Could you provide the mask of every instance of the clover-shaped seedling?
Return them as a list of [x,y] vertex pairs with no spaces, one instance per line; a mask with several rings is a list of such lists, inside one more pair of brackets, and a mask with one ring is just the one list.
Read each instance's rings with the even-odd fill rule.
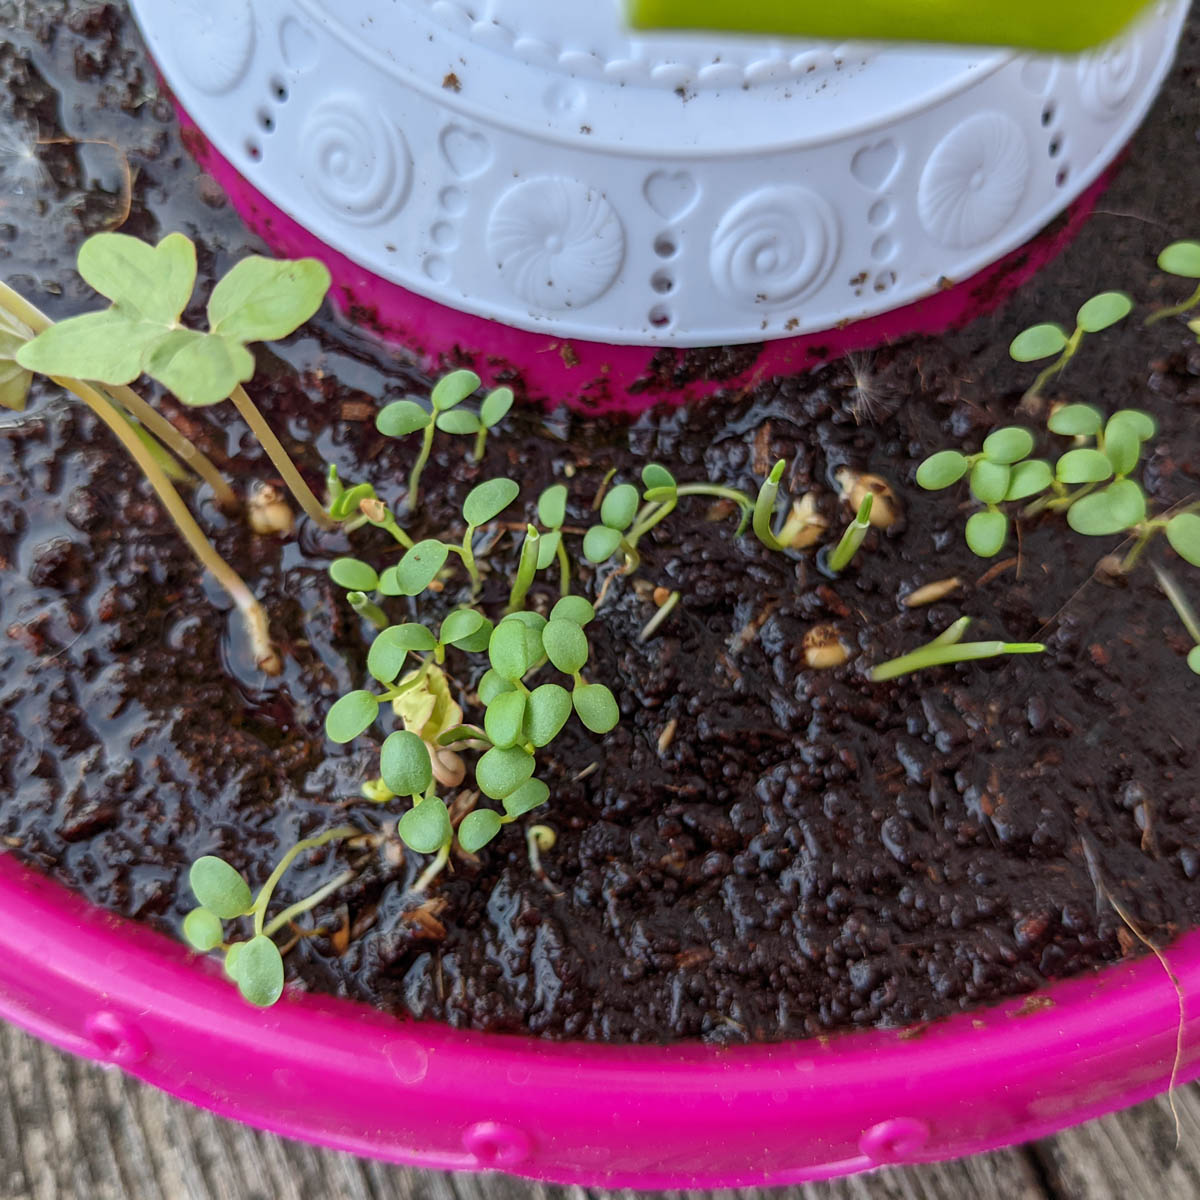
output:
[[241,386],[252,377],[256,365],[248,344],[285,338],[316,313],[331,283],[328,269],[316,259],[274,260],[259,256],[244,257],[214,286],[207,304],[208,330],[190,329],[181,322],[196,282],[195,245],[181,233],[170,233],[155,246],[121,233],[101,233],[88,238],[79,249],[77,267],[84,280],[113,303],[106,310],[79,315],[49,326],[15,352],[18,363],[25,369],[54,376],[124,387],[144,373],[160,382],[188,406],[208,406],[230,398],[259,440],[295,498],[318,525],[329,526],[330,520],[274,433]]
[[[1160,269],[1168,273],[1185,279],[1200,280],[1200,241],[1178,241],[1165,248],[1158,256],[1157,263]],[[1147,326],[1169,317],[1182,314],[1200,303],[1200,284],[1197,284],[1194,291],[1182,302],[1158,310],[1147,317],[1145,322]]]
[[[350,826],[341,826],[296,843],[284,856],[255,898],[243,876],[225,860],[209,854],[194,861],[189,872],[189,884],[200,906],[189,912],[182,923],[185,940],[203,954],[218,948],[225,952],[224,969],[247,1001],[264,1008],[274,1004],[281,996],[284,984],[284,961],[271,936],[303,913],[311,909],[351,876],[344,875],[290,906],[267,924],[264,917],[275,888],[292,862],[304,851],[356,835],[358,831]],[[224,923],[244,917],[253,917],[253,936],[245,941],[226,942]]]
[[1061,325],[1050,323],[1037,324],[1023,331],[1014,338],[1009,349],[1010,357],[1019,362],[1033,362],[1057,355],[1054,362],[1042,370],[1026,393],[1027,398],[1037,397],[1047,382],[1062,371],[1077,351],[1085,334],[1100,332],[1123,319],[1132,310],[1132,300],[1124,293],[1111,291],[1097,294],[1085,302],[1077,311],[1075,329],[1068,335]]
[[315,314],[331,284],[328,269],[316,259],[274,260],[255,255],[240,260],[214,287],[207,304],[208,331],[184,328],[180,320],[196,283],[196,253],[192,241],[180,233],[167,234],[155,247],[122,233],[100,233],[84,241],[78,253],[78,271],[87,283],[113,302],[108,309],[63,320],[32,339],[18,353],[18,359],[28,370],[118,385],[130,383],[144,372],[159,381],[188,406],[217,404],[253,375],[255,363],[247,344],[284,338]]

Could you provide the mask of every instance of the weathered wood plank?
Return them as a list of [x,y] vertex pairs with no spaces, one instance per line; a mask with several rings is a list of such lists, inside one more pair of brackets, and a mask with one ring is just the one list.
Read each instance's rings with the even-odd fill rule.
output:
[[[177,1102],[120,1074],[66,1056],[8,1027],[0,1026],[0,1200],[286,1200],[634,1200],[633,1192],[604,1193],[534,1184],[499,1176],[470,1176],[397,1168],[291,1142],[239,1126]],[[802,1200],[1047,1200],[1024,1153],[1010,1151],[953,1164],[942,1164],[790,1189],[784,1195]],[[760,1200],[765,1193],[746,1190],[688,1194],[692,1200]]]
[[1067,1131],[1032,1148],[1053,1188],[1068,1200],[1140,1200],[1144,1197],[1160,1200],[1200,1196],[1200,1086],[1194,1085],[1177,1090],[1175,1097],[1181,1125],[1181,1137],[1177,1146],[1175,1125],[1167,1099],[1163,1096],[1120,1114],[1115,1114]]

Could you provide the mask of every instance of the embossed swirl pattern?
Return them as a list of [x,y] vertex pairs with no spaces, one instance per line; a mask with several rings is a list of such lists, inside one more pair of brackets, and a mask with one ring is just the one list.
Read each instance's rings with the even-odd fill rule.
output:
[[350,93],[337,93],[318,102],[306,117],[300,142],[302,149],[301,175],[311,191],[330,211],[345,219],[361,224],[377,224],[387,219],[405,202],[411,179],[411,162],[404,136],[361,97]]
[[710,269],[715,283],[727,296],[744,304],[773,306],[793,302],[815,291],[826,278],[839,252],[840,232],[837,215],[829,203],[813,191],[793,184],[763,188],[745,197],[728,210],[718,224],[710,246]]

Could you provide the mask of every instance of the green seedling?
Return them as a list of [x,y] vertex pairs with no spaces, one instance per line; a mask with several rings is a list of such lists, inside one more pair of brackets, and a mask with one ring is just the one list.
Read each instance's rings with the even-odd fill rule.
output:
[[461,543],[448,543],[435,539],[424,539],[411,547],[396,566],[383,571],[380,581],[380,589],[385,596],[416,596],[425,590],[440,573],[451,553],[459,557],[467,571],[474,591],[478,593],[483,581],[474,554],[473,542],[476,531],[493,520],[517,498],[520,488],[510,479],[493,479],[477,485],[466,497],[462,508],[465,530]]
[[[288,868],[300,854],[360,833],[351,826],[341,826],[295,844],[283,857],[254,898],[244,877],[223,859],[208,854],[196,860],[190,868],[189,883],[199,905],[188,913],[183,922],[183,937],[195,949],[205,954],[219,948],[224,954],[225,970],[247,1002],[268,1008],[281,997],[284,984],[283,957],[272,936],[306,912],[312,909],[354,878],[355,871],[344,872],[307,897],[288,906],[268,923],[265,918],[273,893]],[[224,924],[246,917],[252,918],[252,936],[247,940],[228,940]]]
[[122,233],[102,233],[85,240],[78,253],[78,271],[87,283],[112,302],[109,309],[75,316],[43,330],[17,350],[17,360],[24,369],[55,377],[85,380],[111,386],[126,386],[143,374],[157,380],[187,406],[209,406],[229,398],[252,430],[297,501],[313,521],[330,528],[331,521],[242,385],[254,374],[255,361],[248,344],[285,338],[317,312],[330,284],[328,269],[316,259],[285,261],[250,255],[236,264],[214,287],[207,304],[208,330],[185,328],[181,318],[196,285],[195,245],[181,233],[168,234],[155,247]]
[[740,513],[740,522],[735,535],[740,537],[750,523],[755,506],[750,497],[738,489],[709,483],[692,483],[679,485],[669,471],[658,463],[651,463],[642,469],[643,491],[643,507],[627,536],[627,541],[636,548],[639,540],[674,511],[681,499],[696,496],[703,496],[729,501],[736,505]]
[[1132,310],[1132,299],[1121,292],[1104,292],[1091,297],[1077,310],[1075,327],[1069,336],[1060,324],[1044,323],[1027,328],[1014,338],[1009,348],[1010,356],[1018,362],[1031,362],[1057,356],[1051,364],[1042,370],[1026,393],[1026,399],[1037,397],[1050,379],[1062,372],[1078,350],[1086,334],[1099,332],[1121,321]]
[[833,553],[828,557],[828,569],[835,574],[842,572],[850,564],[862,543],[870,526],[870,517],[874,496],[869,491],[862,500],[854,520],[848,526]]
[[468,370],[455,370],[435,383],[430,398],[431,410],[427,410],[413,397],[390,402],[376,416],[376,428],[387,437],[402,438],[420,432],[422,436],[421,445],[409,478],[407,501],[409,513],[418,507],[420,479],[431,453],[436,430],[453,435],[475,435],[474,458],[482,462],[488,431],[500,423],[512,407],[514,393],[507,387],[495,388],[484,399],[477,414],[458,407],[480,388],[481,381],[478,375]]
[[620,549],[624,557],[623,570],[627,573],[635,570],[640,561],[637,550],[626,537],[638,514],[640,499],[638,490],[633,484],[623,483],[606,491],[600,507],[600,523],[591,526],[584,535],[582,552],[585,559],[596,566],[608,562]]
[[[1191,280],[1200,280],[1200,243],[1193,241],[1179,241],[1168,246],[1158,255],[1157,264],[1160,269],[1172,275]],[[1148,316],[1144,322],[1148,326],[1170,317],[1183,314],[1200,303],[1200,282],[1192,293],[1183,301],[1175,305],[1160,309]]]
[[935,639],[916,650],[881,664],[872,669],[870,677],[873,682],[882,682],[934,667],[953,663],[986,659],[1008,654],[1031,654],[1044,652],[1045,646],[1040,643],[1008,643],[1000,641],[962,642],[962,638],[969,624],[969,618],[961,617]]
[[1130,476],[1138,468],[1145,444],[1157,434],[1154,420],[1141,410],[1123,409],[1107,419],[1091,405],[1071,404],[1054,410],[1046,422],[1049,433],[1071,438],[1074,444],[1051,465],[1047,460],[1030,458],[1035,443],[1031,432],[1021,427],[1005,427],[990,434],[979,453],[968,456],[953,450],[940,451],[920,463],[916,482],[928,490],[943,490],[968,475],[971,494],[987,507],[968,518],[965,531],[968,545],[980,557],[992,557],[1006,544],[1010,518],[1002,504],[1026,502],[1020,514],[1029,518],[1045,510],[1065,512],[1069,526],[1079,533],[1097,537],[1132,531],[1138,538],[1123,565],[1130,570],[1152,537],[1163,530],[1182,557],[1200,566],[1200,546],[1190,537],[1192,509],[1150,518],[1144,489]]
[[555,484],[545,489],[539,498],[537,507],[538,521],[546,528],[540,539],[537,570],[545,570],[556,558],[560,571],[560,596],[570,595],[570,563],[563,539],[563,525],[566,518],[567,488],[561,484]]
[[1156,563],[1153,568],[1160,587],[1164,592],[1194,644],[1187,657],[1187,664],[1194,673],[1200,674],[1200,619],[1180,587],[1171,575]]
[[[437,633],[419,622],[383,626],[372,641],[366,667],[382,690],[357,689],[338,699],[326,715],[326,731],[331,740],[344,744],[367,732],[387,704],[403,724],[383,741],[379,777],[364,784],[363,796],[378,803],[407,798],[411,805],[398,822],[398,835],[412,850],[434,856],[411,890],[422,892],[446,866],[456,837],[449,810],[438,789],[461,785],[466,774],[459,749],[482,751],[473,771],[478,791],[502,804],[501,810],[479,809],[468,813],[458,826],[458,844],[465,853],[475,854],[503,828],[548,800],[549,788],[534,776],[537,752],[554,741],[573,711],[584,726],[598,735],[611,731],[620,715],[610,689],[584,676],[590,650],[584,628],[594,617],[593,605],[579,596],[563,595],[547,617],[520,607],[543,557],[543,534],[529,525],[509,597],[510,611],[495,625],[476,607],[449,612]],[[475,529],[492,520],[518,496],[516,483],[493,479],[473,489],[462,506],[467,532],[460,547],[430,538],[416,544],[397,565],[380,574],[359,559],[339,558],[330,565],[330,575],[356,607],[379,625],[386,596],[417,596],[432,584],[452,551],[458,553],[477,585],[479,572],[470,549]],[[483,723],[466,725],[445,665],[449,648],[471,655],[487,653],[490,665],[476,688]],[[541,514],[561,537],[566,492],[542,497]],[[526,681],[549,664],[571,680],[570,690],[555,682]]]
[[[107,426],[139,468],[195,557],[231,597],[243,620],[253,660],[264,673],[275,675],[282,671],[282,661],[272,644],[265,611],[240,576],[225,562],[195,520],[173,484],[189,468],[210,485],[219,504],[229,512],[237,507],[237,498],[211,462],[191,442],[126,385],[107,386],[71,376],[54,374],[50,380],[75,395]],[[6,285],[0,282],[0,372],[5,406],[15,411],[22,411],[33,372],[18,360],[36,339],[60,327]]]

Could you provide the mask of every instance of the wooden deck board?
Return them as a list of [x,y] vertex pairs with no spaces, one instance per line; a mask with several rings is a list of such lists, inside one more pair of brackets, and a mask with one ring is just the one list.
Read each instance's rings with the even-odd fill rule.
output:
[[[534,1184],[499,1176],[471,1176],[394,1167],[304,1145],[242,1127],[176,1101],[121,1074],[67,1056],[11,1028],[0,1026],[0,1200],[417,1200],[634,1200],[634,1192],[604,1193]],[[751,1200],[764,1195],[800,1200],[1143,1200],[1193,1200],[1200,1195],[1200,1088],[1186,1088],[1178,1094],[1184,1134],[1179,1149],[1165,1098],[1067,1132],[1027,1149],[762,1193],[752,1190],[664,1194],[663,1200]]]

